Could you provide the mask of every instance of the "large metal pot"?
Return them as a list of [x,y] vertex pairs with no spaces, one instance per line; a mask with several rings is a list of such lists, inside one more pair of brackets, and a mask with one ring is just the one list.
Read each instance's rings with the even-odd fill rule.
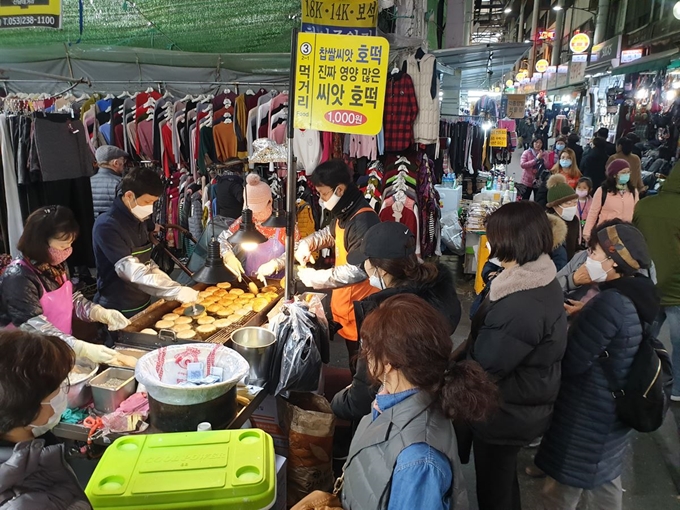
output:
[[[99,365],[89,359],[83,358],[77,358],[74,369],[69,376],[69,389],[67,397],[67,402],[68,408],[72,409],[84,407],[92,400],[92,392],[89,383],[98,373]],[[77,382],[70,384],[74,377],[77,377]]]
[[231,336],[232,347],[248,361],[250,368],[246,383],[252,385],[264,387],[269,378],[271,365],[276,346],[276,337],[272,332],[264,328],[258,327],[244,327],[233,332]]

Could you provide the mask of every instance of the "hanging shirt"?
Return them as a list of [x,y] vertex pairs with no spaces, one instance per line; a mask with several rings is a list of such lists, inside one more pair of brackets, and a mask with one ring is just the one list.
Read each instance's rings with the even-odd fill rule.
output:
[[403,151],[414,143],[413,132],[413,124],[418,113],[417,100],[413,83],[411,77],[401,72],[388,77],[384,113],[385,151]]

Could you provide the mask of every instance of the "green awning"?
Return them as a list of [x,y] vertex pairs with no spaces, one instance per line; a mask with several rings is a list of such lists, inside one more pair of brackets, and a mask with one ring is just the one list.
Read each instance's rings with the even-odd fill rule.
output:
[[618,66],[612,70],[612,75],[634,74],[636,73],[656,71],[662,70],[667,68],[671,62],[672,59],[680,50],[676,49],[669,50],[655,54],[649,55],[636,60],[630,63]]

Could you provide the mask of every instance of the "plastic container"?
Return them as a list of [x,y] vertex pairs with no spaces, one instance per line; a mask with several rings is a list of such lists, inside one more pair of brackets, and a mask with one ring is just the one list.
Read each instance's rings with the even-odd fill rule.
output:
[[276,337],[272,332],[264,328],[258,327],[245,327],[237,330],[232,333],[231,338],[234,350],[243,356],[250,365],[249,373],[247,379],[247,384],[257,386],[264,387],[269,378],[271,365],[275,349]]
[[276,497],[276,471],[273,439],[260,429],[239,429],[234,430],[128,436],[117,439],[105,452],[88,483],[85,492],[94,510],[212,510],[217,509],[262,510],[272,508]]
[[[135,375],[138,381],[145,386],[149,395],[158,402],[175,406],[184,406],[198,404],[214,400],[224,395],[236,385],[238,381],[248,374],[249,366],[246,360],[232,349],[216,344],[188,343],[190,344],[175,345],[161,348],[144,355],[138,362],[135,369]],[[205,372],[209,373],[212,366],[223,368],[223,382],[199,386],[180,386],[187,378],[187,364],[191,362],[204,362]]]
[[[134,373],[131,369],[115,368],[109,368],[90,381],[95,408],[97,410],[106,413],[111,413],[117,410],[120,404],[135,392],[136,383]],[[115,386],[111,386],[107,383],[112,379],[118,379],[123,382]]]

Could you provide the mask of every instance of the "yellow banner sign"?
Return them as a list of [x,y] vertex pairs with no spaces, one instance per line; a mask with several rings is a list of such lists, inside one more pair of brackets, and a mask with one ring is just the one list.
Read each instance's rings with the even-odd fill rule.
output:
[[61,0],[0,0],[0,29],[23,28],[33,27],[50,28],[61,28],[62,19],[62,4]]
[[493,147],[502,148],[507,147],[507,129],[492,129],[490,135],[489,147]]
[[298,128],[352,134],[377,135],[382,127],[389,53],[389,45],[386,39],[378,37],[300,33],[298,37],[295,91],[294,126]]
[[[312,25],[329,28],[331,33],[339,34],[348,32],[344,29],[376,29],[378,16],[378,0],[302,0],[302,31],[310,31],[307,26]],[[314,30],[319,33],[324,30]]]

